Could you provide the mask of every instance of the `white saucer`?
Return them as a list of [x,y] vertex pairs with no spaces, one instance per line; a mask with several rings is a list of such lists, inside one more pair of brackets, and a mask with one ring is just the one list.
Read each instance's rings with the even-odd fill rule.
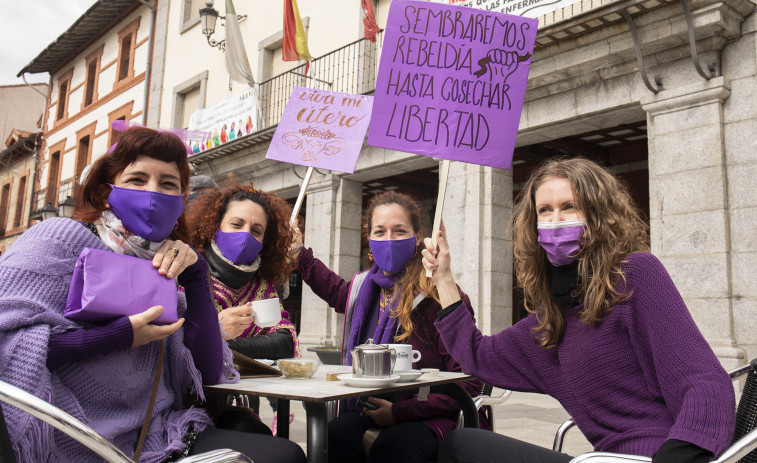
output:
[[393,374],[399,376],[399,380],[396,382],[409,382],[413,381],[419,377],[424,373],[419,370],[407,370],[405,371],[394,371]]
[[275,362],[275,360],[267,359],[255,359],[256,361],[268,366],[273,365]]
[[395,382],[400,379],[400,376],[394,375],[387,377],[373,378],[375,377],[357,377],[352,374],[341,374],[336,376],[347,385],[354,387],[385,387]]

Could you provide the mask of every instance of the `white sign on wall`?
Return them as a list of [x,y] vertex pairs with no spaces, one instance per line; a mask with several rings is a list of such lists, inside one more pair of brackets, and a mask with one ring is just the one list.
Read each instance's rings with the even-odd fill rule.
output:
[[187,140],[193,155],[214,147],[253,133],[257,131],[257,113],[258,103],[255,88],[250,88],[241,93],[236,94],[209,107],[194,111],[190,117],[188,129],[207,132],[210,136],[205,140]]
[[580,1],[581,0],[436,0],[437,2],[453,4],[459,6],[464,6],[514,15],[535,18]]

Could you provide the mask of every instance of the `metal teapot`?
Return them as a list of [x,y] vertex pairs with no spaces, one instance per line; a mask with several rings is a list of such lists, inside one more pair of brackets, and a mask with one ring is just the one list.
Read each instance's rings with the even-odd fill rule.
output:
[[355,347],[351,350],[353,374],[358,377],[387,377],[391,375],[396,361],[396,350],[383,345],[378,345],[374,343],[373,339],[368,339],[366,343]]

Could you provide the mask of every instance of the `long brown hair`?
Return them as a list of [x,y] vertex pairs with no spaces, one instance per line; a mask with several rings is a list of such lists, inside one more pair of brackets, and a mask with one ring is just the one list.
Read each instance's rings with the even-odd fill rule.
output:
[[[187,148],[183,141],[173,133],[165,131],[159,131],[142,127],[132,127],[122,132],[121,136],[113,151],[102,156],[93,164],[87,175],[81,194],[77,195],[73,219],[88,222],[94,222],[99,218],[102,212],[108,209],[107,199],[111,191],[109,184],[113,184],[116,177],[141,156],[145,156],[162,161],[176,164],[179,170],[181,190],[183,194],[187,190],[190,172],[187,156]],[[171,234],[170,238],[187,241],[187,229],[184,213],[178,220],[178,225]]]
[[578,254],[578,288],[573,294],[583,297],[584,306],[578,318],[586,324],[597,325],[612,309],[614,305],[632,296],[618,285],[626,280],[620,267],[624,259],[634,252],[649,251],[648,227],[636,208],[625,184],[592,161],[583,158],[563,159],[548,160],[534,171],[519,196],[513,212],[514,259],[517,282],[524,292],[524,303],[527,310],[536,313],[538,324],[533,331],[538,345],[549,347],[556,345],[561,339],[565,326],[565,320],[550,289],[551,278],[546,254],[538,242],[535,192],[544,181],[553,178],[567,178],[578,206],[585,215],[586,224],[585,241]]
[[252,184],[244,185],[232,183],[221,189],[213,188],[204,190],[187,204],[187,221],[192,224],[190,244],[203,253],[209,246],[231,202],[249,200],[261,206],[266,216],[267,225],[263,239],[264,246],[260,254],[261,262],[259,273],[261,278],[271,280],[276,284],[284,284],[297,264],[289,260],[287,254],[293,240],[293,232],[288,221],[291,214],[291,208],[286,201],[271,193],[255,190]]
[[423,246],[421,220],[422,222],[422,209],[410,196],[394,191],[386,191],[371,198],[364,212],[362,230],[366,241],[370,236],[373,214],[377,207],[395,204],[401,207],[407,212],[414,235],[422,237],[416,248],[415,254],[406,265],[402,274],[395,283],[394,292],[401,288],[401,292],[398,307],[391,312],[391,316],[398,318],[401,328],[400,334],[396,337],[396,341],[404,341],[410,337],[415,326],[411,318],[414,299],[420,292],[424,292],[439,302],[437,290],[432,284],[431,279],[425,277],[425,269],[422,264],[421,246]]

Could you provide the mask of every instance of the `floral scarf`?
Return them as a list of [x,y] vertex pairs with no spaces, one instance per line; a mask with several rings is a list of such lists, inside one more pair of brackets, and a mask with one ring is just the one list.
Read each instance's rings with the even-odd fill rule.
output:
[[101,213],[100,218],[94,222],[101,240],[111,249],[115,252],[145,259],[152,260],[156,252],[165,241],[153,242],[133,234],[125,229],[122,223],[111,210],[106,210]]

